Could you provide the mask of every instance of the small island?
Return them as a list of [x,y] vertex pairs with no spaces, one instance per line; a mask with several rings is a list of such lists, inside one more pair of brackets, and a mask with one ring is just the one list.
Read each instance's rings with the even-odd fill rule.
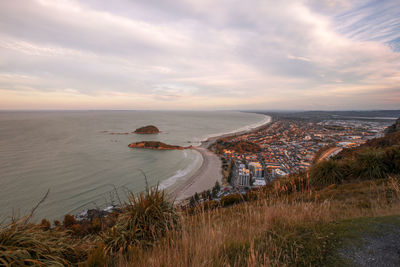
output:
[[142,127],[141,127],[135,130],[133,133],[140,134],[155,134],[160,133],[159,129],[156,126],[150,125]]
[[129,144],[128,146],[131,148],[142,148],[146,149],[163,150],[179,150],[188,149],[192,148],[192,146],[186,147],[171,145],[166,144],[158,141],[140,141],[142,142],[137,142]]

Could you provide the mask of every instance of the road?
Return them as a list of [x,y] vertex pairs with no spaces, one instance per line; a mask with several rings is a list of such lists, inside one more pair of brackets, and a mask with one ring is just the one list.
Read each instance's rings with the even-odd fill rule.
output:
[[331,148],[324,152],[320,157],[317,162],[323,161],[324,160],[338,153],[343,149],[339,147],[334,147],[332,148]]

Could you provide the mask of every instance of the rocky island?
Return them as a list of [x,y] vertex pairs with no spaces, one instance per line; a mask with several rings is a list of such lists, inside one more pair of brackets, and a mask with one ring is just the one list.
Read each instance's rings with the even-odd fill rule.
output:
[[142,127],[136,129],[133,133],[140,134],[153,134],[160,133],[159,129],[156,126],[150,125]]
[[177,146],[173,145],[169,145],[158,141],[140,141],[142,142],[137,142],[129,144],[128,146],[131,148],[142,148],[146,149],[163,150],[180,150],[193,148],[191,146],[187,147]]

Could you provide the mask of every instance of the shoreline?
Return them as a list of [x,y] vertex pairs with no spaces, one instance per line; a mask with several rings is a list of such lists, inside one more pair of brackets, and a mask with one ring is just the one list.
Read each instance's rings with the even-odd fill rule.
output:
[[266,122],[261,125],[252,128],[231,133],[223,134],[211,137],[201,142],[201,146],[193,146],[192,149],[200,153],[202,157],[202,163],[200,167],[182,183],[178,185],[170,191],[170,193],[175,199],[175,204],[178,204],[197,193],[200,193],[213,187],[217,180],[220,184],[223,176],[222,173],[222,163],[218,155],[211,151],[210,148],[216,141],[222,138],[237,136],[256,131],[258,131],[268,126],[273,121],[273,117],[268,115],[264,115],[269,118]]
[[177,204],[192,196],[197,192],[198,193],[202,192],[211,188],[214,186],[216,181],[221,182],[222,180],[222,166],[220,158],[215,154],[209,150],[205,148],[201,147],[193,147],[192,149],[200,153],[202,157],[202,163],[200,167],[182,183],[172,190],[170,193],[175,199],[175,204]]
[[202,141],[200,147],[206,148],[209,149],[218,139],[230,137],[239,136],[244,134],[249,133],[263,129],[263,128],[268,126],[272,121],[273,123],[273,117],[269,115],[264,115],[267,117],[269,117],[269,120],[262,124],[263,125],[256,126],[253,128],[252,128],[231,133],[223,134],[216,136],[210,137],[204,141]]

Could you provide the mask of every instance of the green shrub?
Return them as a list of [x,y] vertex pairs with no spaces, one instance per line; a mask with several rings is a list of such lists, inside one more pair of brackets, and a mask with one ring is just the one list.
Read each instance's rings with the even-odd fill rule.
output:
[[383,157],[383,162],[386,166],[388,172],[394,174],[399,174],[400,172],[400,146],[398,145],[390,147],[386,149],[385,149]]
[[257,191],[251,190],[247,192],[244,196],[244,200],[247,201],[253,201],[258,199],[258,195]]
[[74,225],[78,223],[77,222],[74,216],[69,214],[65,215],[64,218],[63,223],[64,227],[69,228]]
[[164,192],[156,188],[148,191],[137,196],[133,194],[129,197],[129,202],[123,207],[123,211],[120,215],[115,225],[103,233],[103,238],[107,251],[113,253],[121,250],[126,251],[135,246],[151,246],[158,240],[166,235],[168,231],[179,228],[179,218],[173,204],[169,202]]
[[59,227],[61,224],[59,220],[54,220],[54,225],[57,227]]
[[238,203],[242,202],[244,200],[242,195],[240,194],[230,194],[226,196],[223,196],[221,199],[221,205],[224,207],[232,205]]
[[334,184],[338,184],[342,183],[344,179],[346,179],[349,173],[349,167],[347,163],[342,161],[337,161],[331,159],[320,162],[312,167],[310,173],[310,184],[314,186],[324,186]]
[[362,179],[375,179],[386,178],[388,169],[384,162],[384,154],[381,150],[373,149],[366,149],[361,151],[355,155],[355,159],[352,163],[351,168],[352,166],[352,174],[356,177]]

